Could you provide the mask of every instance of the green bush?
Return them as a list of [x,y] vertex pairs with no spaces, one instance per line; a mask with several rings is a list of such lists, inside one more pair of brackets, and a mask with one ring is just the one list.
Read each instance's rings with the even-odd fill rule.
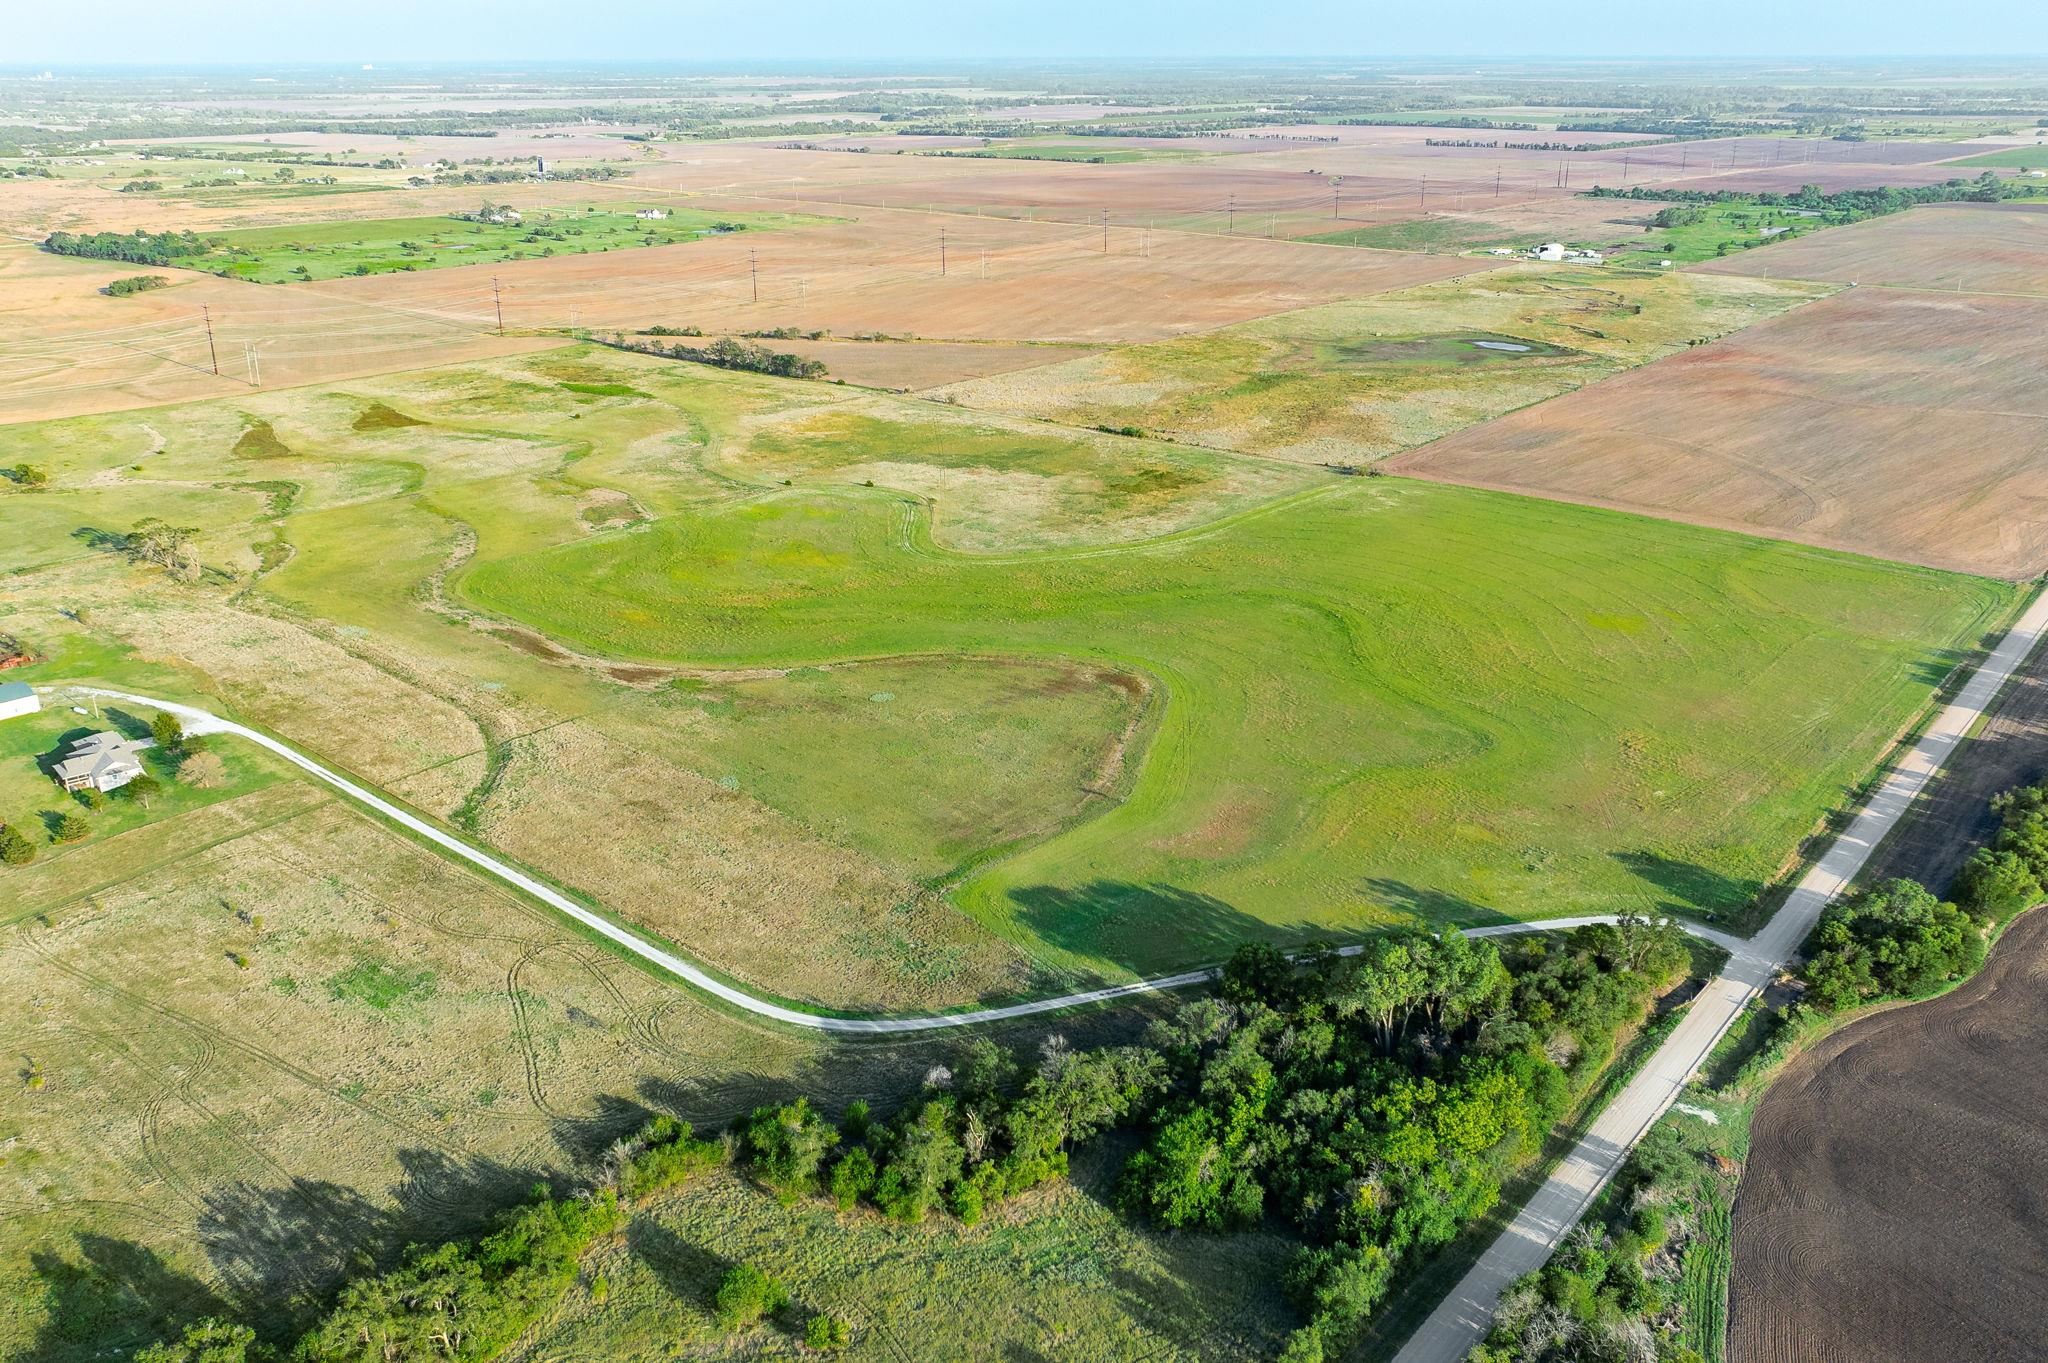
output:
[[804,1340],[807,1349],[824,1352],[835,1352],[846,1348],[851,1342],[851,1330],[848,1323],[838,1318],[821,1314],[813,1316],[806,1322]]
[[23,865],[33,861],[37,853],[35,845],[17,829],[8,824],[0,824],[0,863],[11,865]]
[[741,1264],[729,1270],[722,1280],[714,1295],[714,1311],[721,1325],[730,1332],[755,1324],[787,1306],[789,1298],[786,1288],[777,1280],[751,1265]]
[[55,841],[62,843],[71,843],[81,841],[89,836],[92,830],[89,822],[79,814],[71,812],[63,812],[56,818],[53,834]]
[[699,1172],[720,1165],[725,1159],[724,1145],[715,1139],[696,1139],[691,1124],[665,1115],[653,1118],[640,1134],[637,1142],[642,1148],[628,1160],[619,1177],[623,1194],[634,1199],[679,1184]]

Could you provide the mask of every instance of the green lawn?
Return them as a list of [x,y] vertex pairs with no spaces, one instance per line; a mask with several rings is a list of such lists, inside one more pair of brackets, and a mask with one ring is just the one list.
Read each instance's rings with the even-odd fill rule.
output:
[[1739,911],[1922,702],[1932,686],[2015,600],[2011,586],[1595,510],[1423,484],[1344,480],[1209,527],[1132,546],[975,559],[937,551],[916,504],[881,490],[824,495],[796,490],[553,549],[482,560],[459,584],[476,604],[609,656],[722,664],[784,664],[883,656],[976,654],[1068,657],[1127,668],[1156,678],[1167,704],[1130,797],[1094,819],[977,871],[955,889],[955,901],[1053,966],[1148,970],[1216,957],[1248,934],[1298,941],[1415,915],[1433,923],[1666,907],[1722,917]]
[[1300,239],[1316,243],[1402,250],[1439,250],[1459,252],[1503,246],[1530,245],[1532,234],[1504,235],[1496,226],[1451,218],[1426,218],[1417,220],[1334,230]]
[[[56,756],[69,738],[98,728],[144,737],[153,711],[137,707],[109,706],[101,715],[77,715],[67,706],[52,706],[37,713],[0,722],[0,820],[23,832],[37,848],[37,863],[65,856],[141,826],[165,820],[270,784],[275,778],[269,763],[243,744],[202,741],[204,748],[220,758],[226,773],[222,784],[206,789],[179,780],[177,759],[153,750],[144,755],[145,766],[161,782],[161,793],[143,804],[124,791],[107,796],[103,809],[91,811],[76,796],[62,791],[47,774],[44,764]],[[60,845],[53,838],[56,819],[66,812],[84,817],[93,830],[85,841]],[[0,866],[0,905],[9,899],[6,888],[12,868]]]
[[785,214],[721,214],[661,206],[670,216],[652,221],[635,218],[633,207],[545,212],[528,207],[518,224],[479,223],[448,216],[309,223],[208,233],[206,253],[178,259],[177,264],[256,282],[275,283],[608,251],[691,241],[724,231],[773,229],[813,220]]

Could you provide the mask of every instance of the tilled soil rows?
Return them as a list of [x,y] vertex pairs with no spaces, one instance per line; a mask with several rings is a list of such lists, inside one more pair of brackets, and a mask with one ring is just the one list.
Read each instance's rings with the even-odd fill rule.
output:
[[1980,975],[1939,1000],[1883,1012],[1847,1027],[1794,1062],[1765,1099],[1756,1117],[1748,1167],[1734,1208],[1729,1363],[2018,1363],[2048,1354],[2048,1236],[2043,1235],[2042,1208],[2048,1204],[2048,1026],[2038,1003],[2048,985],[2048,914],[2034,913],[2014,924]]

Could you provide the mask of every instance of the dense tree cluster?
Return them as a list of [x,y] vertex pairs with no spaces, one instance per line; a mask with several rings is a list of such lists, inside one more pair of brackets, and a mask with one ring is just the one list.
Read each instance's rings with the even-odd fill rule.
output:
[[615,337],[611,343],[617,347],[721,368],[793,378],[812,379],[823,377],[827,368],[823,362],[791,353],[773,351],[766,347],[729,337],[720,337],[704,348],[674,343],[664,345],[656,341]]
[[1678,1257],[1675,1244],[1699,1218],[1695,1195],[1701,1162],[1665,1127],[1658,1127],[1639,1145],[1606,1197],[1606,1214],[1574,1231],[1544,1266],[1505,1293],[1485,1341],[1471,1353],[1468,1363],[1699,1363],[1700,1356],[1652,1325],[1668,1324],[1678,1308]]
[[1973,180],[1953,179],[1936,185],[1847,189],[1828,194],[1812,183],[1790,193],[1721,190],[1709,191],[1639,186],[1622,189],[1599,187],[1586,191],[1588,197],[1613,198],[1697,204],[1738,203],[1809,211],[1836,225],[1898,212],[1920,204],[1952,202],[1997,202],[2005,199],[2034,197],[2044,192],[2040,184],[2003,179],[1988,170]]
[[2001,815],[2001,828],[1990,845],[1975,852],[1959,873],[1952,891],[1957,902],[1974,915],[1987,922],[2002,923],[2020,911],[2048,898],[2048,787],[2036,786],[2011,789],[1993,800],[1993,809]]
[[100,232],[80,234],[60,231],[52,233],[42,244],[42,249],[57,254],[88,258],[113,260],[157,266],[172,266],[184,259],[205,254],[209,242],[192,232],[167,232],[154,234],[139,229],[131,233]]
[[1942,902],[1917,882],[1894,878],[1830,905],[1804,944],[1807,1004],[1831,1012],[1877,998],[1919,995],[1974,971],[1984,959],[1985,941],[1979,924],[1955,904]]

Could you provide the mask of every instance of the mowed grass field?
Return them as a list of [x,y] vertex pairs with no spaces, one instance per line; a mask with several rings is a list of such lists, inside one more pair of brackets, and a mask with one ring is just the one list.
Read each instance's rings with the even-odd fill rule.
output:
[[[285,1343],[364,1257],[387,1263],[405,1243],[464,1235],[542,1180],[567,1188],[591,1177],[608,1144],[662,1110],[719,1128],[757,1104],[801,1092],[834,1111],[859,1096],[886,1109],[952,1055],[953,1040],[842,1047],[738,1022],[567,930],[557,919],[290,778],[5,872],[0,928],[0,1017],[11,1055],[0,1091],[0,1357],[67,1363],[122,1357],[206,1314],[236,1311]],[[1062,1189],[972,1232],[947,1222],[916,1232],[914,1257],[880,1254],[903,1240],[876,1221],[804,1227],[813,1250],[775,1259],[798,1292],[817,1300],[865,1285],[886,1289],[928,1266],[923,1289],[888,1325],[974,1318],[971,1336],[997,1350],[1041,1339],[1033,1301],[1065,1281],[1081,1356],[1111,1358],[1133,1332],[1200,1357],[1257,1358],[1285,1313],[1275,1294],[1277,1242],[1242,1236],[1238,1251],[1203,1265],[1176,1240],[1127,1228],[1089,1195]],[[788,1219],[764,1196],[723,1181],[680,1200],[603,1255],[619,1290],[622,1336],[658,1322],[647,1347],[712,1333],[688,1273],[707,1256],[734,1254]],[[1143,1024],[1140,1012],[1057,1023],[1078,1046],[1121,1039]],[[1203,1351],[1216,1317],[1179,1311],[1189,1293],[1232,1306],[1223,1333],[1241,1352]],[[573,1313],[550,1327],[551,1338],[589,1343],[589,1324]],[[1029,1051],[1043,1027],[997,1035]]]
[[[635,207],[536,208],[528,204],[519,222],[471,222],[452,216],[310,222],[206,234],[207,250],[177,259],[177,264],[261,283],[279,283],[604,252],[693,241],[705,236],[820,221],[788,214],[717,214],[689,208],[657,206],[669,216],[659,219],[638,219]],[[483,193],[478,202],[502,202]],[[504,201],[519,198],[515,185]]]
[[1148,344],[953,385],[938,392],[967,406],[1078,424],[1136,428],[1182,440],[1300,461],[1366,463],[1786,311],[1823,294],[1824,287],[1750,280],[1752,287],[1728,289],[1724,280],[1549,265],[1516,265],[1351,301],[1283,314],[1196,336]]

